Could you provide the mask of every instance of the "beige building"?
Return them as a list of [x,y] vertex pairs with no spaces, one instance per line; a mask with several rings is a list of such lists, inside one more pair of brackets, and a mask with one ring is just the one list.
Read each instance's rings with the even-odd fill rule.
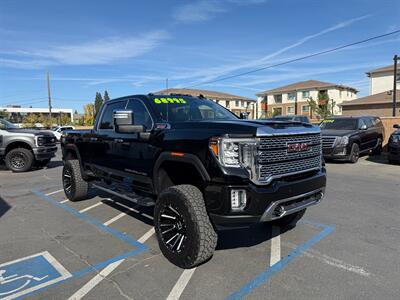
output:
[[341,115],[341,108],[340,104],[344,102],[356,99],[358,91],[354,88],[347,86],[331,83],[314,80],[308,80],[306,81],[298,82],[277,88],[261,92],[256,94],[258,103],[258,117],[261,118],[277,115],[303,115],[312,116],[307,100],[311,98],[317,101],[319,94],[325,94],[333,104],[333,111],[335,115]]
[[[355,116],[366,115],[372,115],[382,117],[392,117],[393,97],[392,91],[387,91],[364,97],[352,101],[341,103],[343,115],[351,115]],[[396,115],[400,115],[400,90],[397,90],[396,96],[397,102],[397,111]]]
[[207,98],[210,99],[224,107],[230,110],[238,116],[242,113],[248,113],[249,119],[254,119],[256,108],[256,100],[240,96],[221,92],[205,90],[193,89],[184,89],[170,88],[172,89],[167,89],[156,92],[156,94],[183,94],[187,95],[196,96],[202,95]]
[[[394,74],[394,68],[393,64],[388,66],[382,67],[368,72],[366,73],[367,75],[370,79],[370,95],[372,95],[384,92],[391,90],[393,90]],[[400,81],[400,70],[398,70],[397,75],[398,79],[396,80]]]

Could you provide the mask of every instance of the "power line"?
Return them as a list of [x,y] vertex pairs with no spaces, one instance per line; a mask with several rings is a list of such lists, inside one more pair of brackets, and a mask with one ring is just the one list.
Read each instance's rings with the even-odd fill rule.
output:
[[250,74],[271,68],[284,65],[303,60],[317,56],[329,53],[336,51],[356,45],[368,42],[377,39],[400,33],[400,30],[396,30],[388,33],[375,36],[362,40],[347,44],[339,46],[326,50],[318,52],[297,58],[289,60],[279,63],[262,67],[252,70],[237,74],[224,77],[209,81],[203,82],[189,86],[187,87],[190,88],[196,87],[198,86],[217,82],[226,80],[242,76]]

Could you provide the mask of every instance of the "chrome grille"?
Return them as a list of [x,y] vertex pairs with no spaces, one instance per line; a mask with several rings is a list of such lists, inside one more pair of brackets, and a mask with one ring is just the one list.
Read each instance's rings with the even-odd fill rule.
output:
[[[322,153],[321,137],[320,133],[309,134],[288,136],[277,136],[261,138],[257,150],[257,160],[258,182],[261,183],[267,183],[273,179],[317,169],[321,167]],[[301,144],[303,143],[308,144],[309,148],[305,151],[295,152],[288,152],[288,145],[293,144]]]
[[322,139],[322,144],[323,148],[333,148],[336,140],[336,137],[334,136],[323,136]]
[[306,159],[296,161],[292,161],[288,163],[279,163],[264,165],[259,165],[259,181],[266,181],[270,178],[275,177],[282,177],[286,175],[303,172],[313,169],[318,169],[321,165],[321,157],[319,154],[318,156]]

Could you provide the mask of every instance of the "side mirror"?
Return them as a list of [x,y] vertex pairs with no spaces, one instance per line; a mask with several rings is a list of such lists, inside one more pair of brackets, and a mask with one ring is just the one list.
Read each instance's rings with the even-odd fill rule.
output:
[[361,130],[367,130],[367,124],[366,126],[365,124],[361,126],[360,129]]
[[245,113],[241,112],[239,118],[242,119],[248,119],[248,113]]
[[134,116],[132,111],[128,110],[117,110],[113,112],[113,118],[114,122],[115,132],[120,133],[140,133],[145,131],[145,126],[143,125],[134,125]]
[[393,125],[393,128],[398,129],[400,129],[400,124],[397,124]]

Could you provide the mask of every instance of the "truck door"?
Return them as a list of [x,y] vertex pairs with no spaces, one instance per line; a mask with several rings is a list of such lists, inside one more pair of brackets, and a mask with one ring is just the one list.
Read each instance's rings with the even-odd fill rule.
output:
[[120,101],[106,103],[104,108],[102,109],[99,121],[97,123],[94,133],[90,138],[90,146],[92,154],[91,162],[93,167],[102,171],[108,174],[112,173],[114,169],[118,168],[117,161],[116,162],[113,153],[114,140],[118,138],[118,135],[114,132],[113,110],[124,109],[126,104],[126,100],[122,100]]
[[[150,189],[151,180],[149,176],[152,174],[153,161],[157,150],[148,140],[141,139],[139,133],[119,134],[116,133],[113,142],[114,143],[112,153],[114,165],[118,170],[121,175],[123,175],[125,183],[129,184],[129,186],[145,190]],[[151,115],[142,100],[138,99],[129,99],[126,109],[133,111],[134,123],[136,125],[144,125],[146,129],[146,133],[150,133],[154,125]]]
[[368,149],[369,145],[368,128],[366,129],[360,129],[364,126],[368,126],[363,118],[360,118],[358,121],[359,134],[360,138],[360,150],[363,151],[367,149]]

